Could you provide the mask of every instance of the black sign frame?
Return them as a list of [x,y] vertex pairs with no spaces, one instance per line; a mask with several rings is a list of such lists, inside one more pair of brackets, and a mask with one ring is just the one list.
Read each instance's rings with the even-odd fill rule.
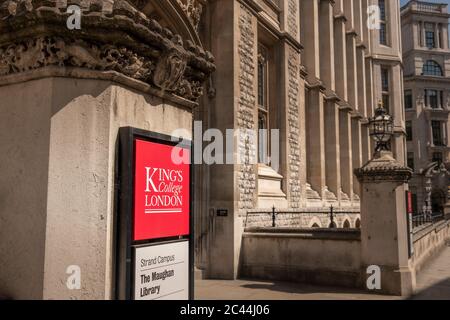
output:
[[[113,238],[115,242],[114,257],[114,277],[113,296],[118,300],[132,300],[134,287],[134,266],[133,262],[134,258],[134,246],[165,244],[185,240],[189,240],[189,299],[194,300],[194,217],[193,213],[194,191],[194,176],[192,163],[193,155],[193,144],[191,140],[171,136],[159,133],[131,127],[120,127],[116,150],[115,183],[114,232]],[[191,158],[189,169],[190,188],[189,193],[190,200],[189,209],[189,228],[190,232],[188,236],[183,236],[141,241],[133,241],[132,237],[134,206],[135,148],[135,140],[137,139],[172,146],[177,146],[189,150]]]

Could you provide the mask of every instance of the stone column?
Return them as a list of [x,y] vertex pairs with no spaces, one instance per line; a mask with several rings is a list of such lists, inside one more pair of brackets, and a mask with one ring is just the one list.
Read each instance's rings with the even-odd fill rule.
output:
[[439,26],[438,23],[436,23],[434,24],[434,28],[435,44],[436,48],[440,48],[439,30]]
[[356,49],[357,57],[356,55],[357,65],[357,95],[358,93],[357,102],[358,110],[362,117],[367,117],[366,100],[366,79],[365,56],[365,47],[361,42]]
[[[123,230],[117,230],[123,217],[118,191],[120,166],[119,148],[123,149],[119,136],[120,128],[131,127],[167,135],[176,135],[192,140],[193,109],[198,108],[204,84],[214,69],[213,56],[205,50],[187,27],[164,19],[164,25],[175,25],[170,31],[135,7],[120,5],[106,8],[107,2],[88,3],[82,22],[82,31],[67,29],[65,8],[58,7],[56,1],[21,1],[15,10],[0,10],[0,58],[1,62],[0,83],[1,110],[0,123],[0,196],[1,200],[0,265],[0,291],[13,299],[120,299],[126,296],[125,280],[126,274],[122,263],[128,258],[124,243],[127,236]],[[80,267],[82,287],[78,290],[70,290],[66,284],[68,277],[67,268],[74,265]],[[182,17],[183,13],[170,6],[166,17]],[[131,176],[124,176],[121,181],[131,181]]]
[[[351,119],[352,129],[352,133],[351,138],[352,136],[352,158],[353,168],[358,168],[362,166],[362,147],[361,128],[360,121],[359,117],[354,117]],[[355,202],[359,200],[359,193],[360,193],[358,180],[354,174],[353,177],[353,192],[354,196],[352,198]]]
[[333,9],[332,4],[330,0],[321,0],[320,3],[319,34],[320,40],[320,77],[323,82],[328,89],[334,91],[335,89],[335,71],[334,38],[333,40],[334,34]]
[[308,171],[308,181],[313,189],[319,193],[323,198],[323,192],[325,188],[325,138],[324,115],[324,100],[322,91],[320,87],[314,87],[309,89],[309,103],[306,107],[307,129],[308,134],[307,137],[307,149]]
[[442,30],[443,47],[443,49],[449,49],[449,40],[448,31],[448,27],[443,25]]
[[339,114],[340,120],[339,119],[340,135],[340,147],[341,181],[341,188],[343,193],[342,200],[350,200],[353,192],[353,174],[352,151],[352,139],[351,118],[350,114],[346,108],[340,110]]
[[340,201],[341,176],[340,167],[341,169],[340,158],[340,136],[339,113],[339,107],[335,99],[327,99],[325,103],[325,123],[326,131],[325,129],[326,161],[326,184],[330,193],[325,196],[330,200],[336,200]]
[[421,28],[421,32],[420,36],[421,42],[421,47],[425,47],[426,45],[425,28],[425,26],[423,21],[420,22]]
[[346,40],[345,23],[346,19],[342,12],[335,15],[334,22],[334,51],[335,63],[334,67],[335,71],[335,81],[336,91],[338,95],[342,100],[347,101],[348,97],[347,90],[347,61],[346,44]]
[[283,88],[280,107],[282,106],[281,115],[280,150],[282,154],[280,158],[282,173],[285,181],[284,186],[288,202],[285,206],[286,207],[288,203],[290,208],[300,208],[301,196],[300,171],[303,164],[300,152],[304,145],[301,144],[302,139],[301,135],[300,118],[300,95],[303,95],[304,91],[301,94],[300,87],[300,54],[297,49],[288,43],[282,43],[282,53],[283,73],[282,80]]
[[381,270],[381,286],[380,293],[396,295],[409,295],[413,293],[415,286],[415,275],[413,270],[410,266],[408,255],[408,240],[405,193],[408,189],[407,182],[412,177],[412,171],[402,165],[394,159],[391,152],[380,152],[374,159],[355,172],[361,184],[361,246],[362,270],[363,278],[367,277],[366,271],[369,266],[378,266]]
[[357,110],[358,106],[358,80],[357,73],[356,50],[356,33],[352,30],[347,32],[346,36],[347,66],[347,77],[348,101],[351,107]]
[[364,164],[368,162],[371,158],[372,156],[371,139],[369,135],[369,126],[367,122],[368,121],[361,123],[361,129],[362,149],[362,163]]

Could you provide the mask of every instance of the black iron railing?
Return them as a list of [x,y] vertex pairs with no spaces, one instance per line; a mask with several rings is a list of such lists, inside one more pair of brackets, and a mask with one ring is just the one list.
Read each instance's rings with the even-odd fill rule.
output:
[[420,213],[413,216],[412,220],[413,224],[413,228],[418,228],[425,225],[429,224],[433,224],[446,219],[445,215],[442,213]]
[[361,214],[359,211],[348,211],[338,210],[332,206],[328,210],[324,209],[323,211],[299,211],[291,210],[287,211],[279,210],[274,206],[271,210],[263,211],[248,211],[246,216],[245,223],[246,228],[248,224],[249,217],[258,215],[266,216],[264,215],[270,216],[271,223],[271,227],[274,228],[278,227],[278,217],[284,215],[298,215],[300,220],[300,215],[312,215],[320,217],[320,216],[327,215],[330,221],[329,228],[337,228],[336,217],[340,215],[347,215],[352,216]]

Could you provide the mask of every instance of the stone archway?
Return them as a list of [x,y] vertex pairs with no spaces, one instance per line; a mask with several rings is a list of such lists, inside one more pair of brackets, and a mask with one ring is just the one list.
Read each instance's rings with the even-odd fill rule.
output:
[[349,220],[345,220],[343,225],[343,229],[350,229],[351,227],[350,221]]

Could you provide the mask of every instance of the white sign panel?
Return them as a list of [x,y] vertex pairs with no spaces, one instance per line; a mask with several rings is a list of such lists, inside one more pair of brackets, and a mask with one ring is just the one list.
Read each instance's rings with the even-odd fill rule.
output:
[[143,247],[139,247],[135,249],[135,277],[134,300],[153,300],[157,299],[168,300],[189,300],[189,241],[180,242]]

